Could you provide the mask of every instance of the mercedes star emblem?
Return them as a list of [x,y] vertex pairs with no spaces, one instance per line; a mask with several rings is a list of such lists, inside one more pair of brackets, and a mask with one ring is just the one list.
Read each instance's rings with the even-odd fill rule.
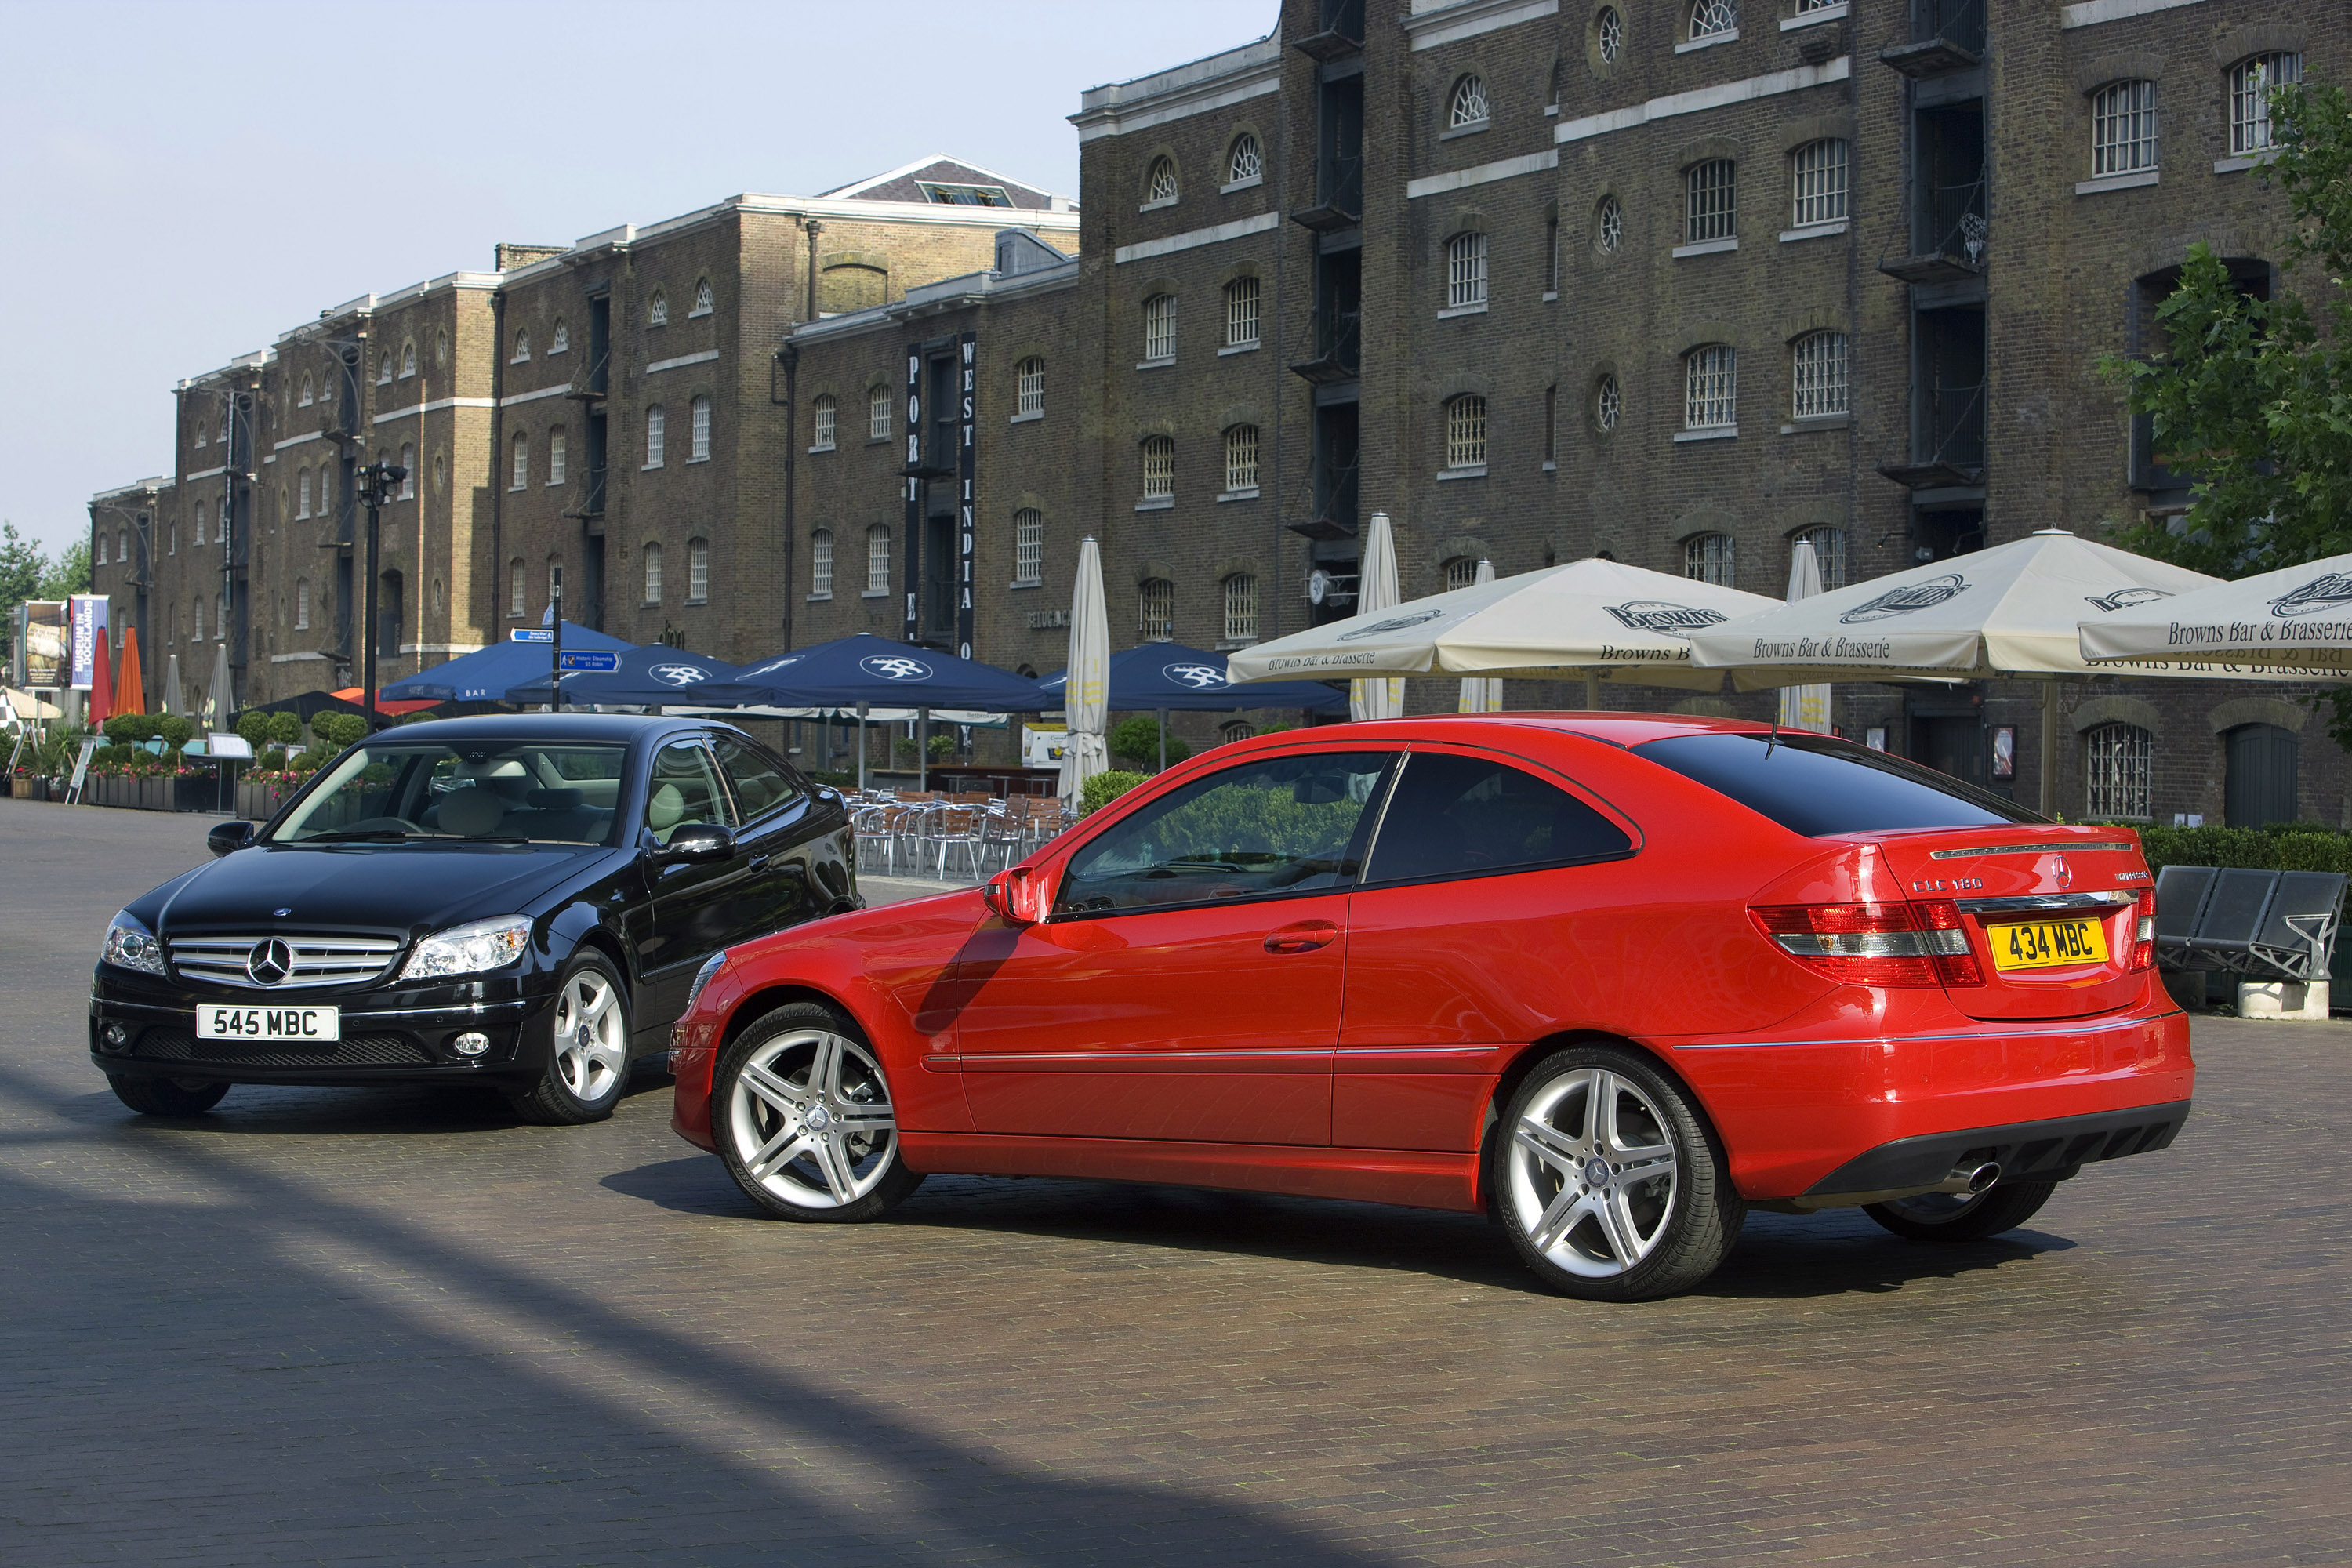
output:
[[246,969],[250,979],[258,985],[273,986],[282,983],[291,973],[295,962],[289,945],[280,939],[270,938],[256,943],[247,955]]

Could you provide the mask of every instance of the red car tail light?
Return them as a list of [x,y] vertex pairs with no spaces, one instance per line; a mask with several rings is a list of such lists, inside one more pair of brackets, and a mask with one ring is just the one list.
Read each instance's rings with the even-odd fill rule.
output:
[[2144,972],[2154,969],[2156,963],[2156,921],[2157,909],[2156,893],[2152,888],[2139,891],[2135,909],[2133,939],[2128,967],[2129,972]]
[[1941,985],[1979,985],[1982,979],[1961,914],[1952,900],[1759,907],[1750,911],[1759,926],[1775,943],[1802,964],[1839,983],[1893,988],[1930,988]]

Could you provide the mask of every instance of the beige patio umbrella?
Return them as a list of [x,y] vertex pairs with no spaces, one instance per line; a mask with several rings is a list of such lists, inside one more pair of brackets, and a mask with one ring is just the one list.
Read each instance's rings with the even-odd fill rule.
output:
[[[1360,562],[1357,606],[1359,615],[1375,615],[1396,605],[1402,594],[1391,519],[1383,510],[1372,514],[1366,543]],[[1401,717],[1405,708],[1402,679],[1359,679],[1350,681],[1350,718],[1357,722]]]
[[[1781,727],[1829,734],[1832,729],[1832,686],[1827,682],[1780,688],[1779,721]],[[1792,548],[1787,602],[1792,603],[1822,594],[1824,588],[1816,552],[1810,540],[1799,539]]]
[[1074,808],[1079,804],[1086,780],[1108,770],[1106,731],[1110,650],[1099,548],[1092,535],[1083,539],[1073,593],[1064,704],[1066,731],[1059,784],[1059,796]]
[[[1465,677],[1461,683],[1457,711],[1463,713],[1480,713],[1503,711],[1503,682],[1498,677]],[[1475,584],[1493,583],[1496,575],[1490,560],[1481,559],[1475,567]]]
[[188,717],[179,655],[175,652],[168,656],[163,694],[163,712],[182,717]]
[[205,725],[209,732],[226,731],[234,704],[233,688],[226,642],[215,643],[215,657],[209,688],[202,710]]
[[2094,668],[2122,673],[2194,674],[2215,678],[2352,679],[2352,553],[2233,581],[2220,581],[2178,596],[2132,605],[2078,624],[2078,648]]

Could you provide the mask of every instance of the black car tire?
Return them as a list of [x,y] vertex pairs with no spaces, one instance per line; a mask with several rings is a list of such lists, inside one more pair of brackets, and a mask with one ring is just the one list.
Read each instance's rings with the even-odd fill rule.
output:
[[[630,1001],[625,981],[614,964],[599,950],[583,947],[564,965],[550,1011],[551,1042],[547,1067],[536,1085],[508,1097],[518,1117],[540,1125],[581,1125],[610,1118],[624,1095],[629,1076]],[[575,1032],[584,1025],[592,1033],[587,1042]]]
[[1661,1298],[1692,1289],[1719,1267],[1745,1222],[1746,1205],[1731,1181],[1726,1153],[1692,1096],[1675,1080],[1634,1051],[1598,1045],[1566,1047],[1538,1062],[1512,1096],[1495,1131],[1490,1176],[1497,1213],[1522,1260],[1550,1289],[1591,1301],[1630,1301]]
[[1967,1196],[1930,1194],[1890,1203],[1865,1205],[1863,1211],[1882,1227],[1897,1236],[1912,1241],[1949,1244],[1980,1240],[2021,1226],[2041,1209],[2055,1191],[2056,1182],[2000,1182],[1981,1194]]
[[164,1117],[190,1117],[209,1111],[224,1098],[231,1085],[220,1082],[183,1081],[158,1077],[108,1075],[108,1081],[116,1097],[129,1109],[144,1115]]
[[909,1196],[924,1179],[902,1162],[887,1084],[878,1057],[862,1030],[845,1013],[822,1003],[800,1002],[776,1008],[749,1025],[722,1050],[716,1067],[710,1102],[714,1139],[730,1175],[771,1216],[801,1222],[856,1223],[877,1219]]

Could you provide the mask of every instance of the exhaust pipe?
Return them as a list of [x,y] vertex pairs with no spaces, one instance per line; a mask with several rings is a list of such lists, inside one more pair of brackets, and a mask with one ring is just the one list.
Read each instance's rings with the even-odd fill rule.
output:
[[1944,1182],[1932,1190],[1943,1194],[1964,1196],[1979,1195],[1996,1184],[2000,1178],[2001,1169],[1997,1162],[1984,1162],[1977,1164],[1956,1166]]

